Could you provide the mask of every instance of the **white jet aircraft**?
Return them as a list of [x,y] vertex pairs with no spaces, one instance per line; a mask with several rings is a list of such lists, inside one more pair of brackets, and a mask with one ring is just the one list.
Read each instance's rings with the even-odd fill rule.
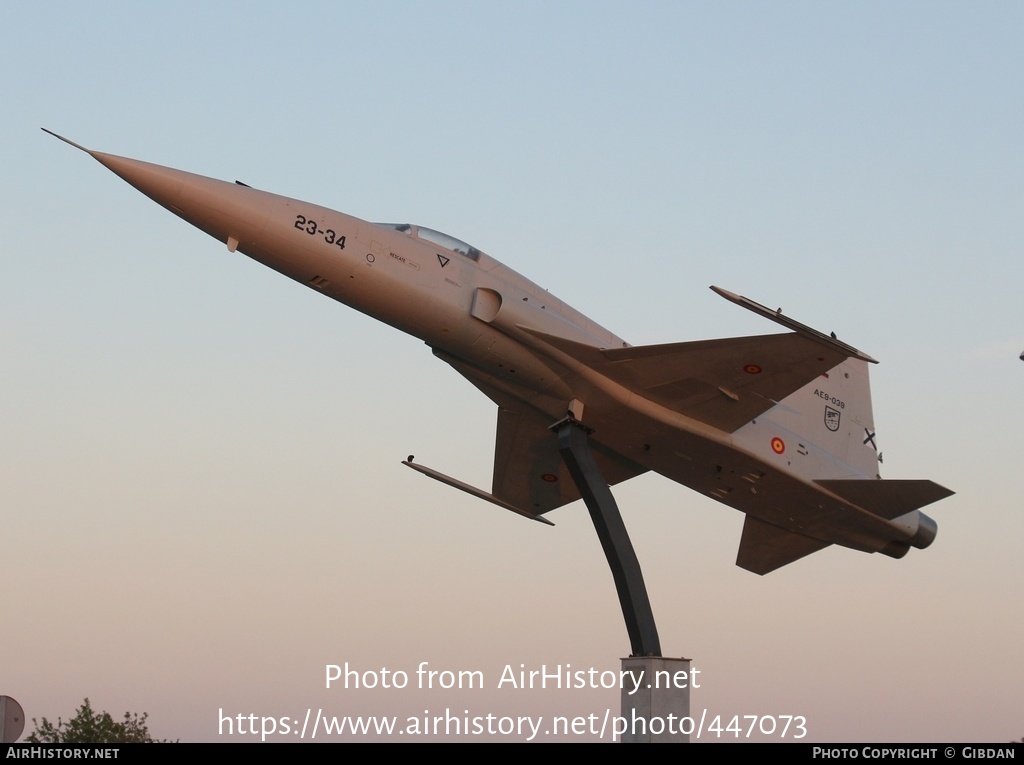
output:
[[85,152],[163,207],[236,250],[315,290],[418,338],[499,406],[492,487],[489,494],[409,460],[408,465],[432,477],[533,519],[581,497],[559,452],[552,425],[568,415],[588,426],[593,454],[609,486],[652,470],[746,514],[736,565],[760,575],[834,544],[900,558],[912,547],[925,548],[933,541],[938,526],[918,509],[953,493],[928,480],[881,480],[868,377],[869,355],[748,299],[713,286],[717,294],[788,328],[787,333],[634,347],[477,248],[448,235],[417,225],[372,223],[316,205],[174,169],[90,150],[50,133]]

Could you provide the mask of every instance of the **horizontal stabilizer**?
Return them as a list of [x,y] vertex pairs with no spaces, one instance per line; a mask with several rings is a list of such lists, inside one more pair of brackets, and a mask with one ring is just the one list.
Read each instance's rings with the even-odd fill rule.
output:
[[736,565],[759,575],[763,575],[829,546],[829,543],[789,531],[747,515],[744,524]]
[[847,501],[877,516],[890,520],[952,495],[955,493],[929,480],[915,480],[823,479],[815,482]]

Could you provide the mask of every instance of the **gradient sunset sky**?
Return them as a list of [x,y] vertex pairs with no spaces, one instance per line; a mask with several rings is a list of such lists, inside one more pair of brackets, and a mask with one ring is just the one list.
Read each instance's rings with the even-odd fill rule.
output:
[[[85,155],[39,131],[44,126],[87,146],[296,197],[372,220],[419,222],[469,241],[636,345],[777,332],[777,327],[713,295],[711,283],[744,294],[850,343],[882,361],[870,371],[884,478],[929,478],[957,492],[927,511],[940,526],[935,545],[899,561],[833,547],[762,578],[734,566],[743,515],[654,474],[615,488],[645,573],[666,654],[689,656],[702,673],[690,705],[713,715],[804,715],[810,741],[1006,741],[1024,736],[1024,527],[1020,483],[1024,450],[1024,160],[1024,6],[1010,3],[371,2],[93,3],[0,1],[0,418],[0,509],[3,531],[0,687],[33,717],[68,718],[87,695],[97,710],[149,712],[153,735],[192,741],[246,740],[218,733],[219,714],[302,718],[308,708],[330,715],[584,715],[619,709],[616,691],[496,689],[505,665],[614,669],[629,647],[609,572],[582,502],[552,512],[555,529],[529,522],[402,468],[406,455],[475,485],[489,488],[496,407],[418,341],[285,279],[174,218]],[[480,669],[486,689],[324,689],[326,663],[367,670]]]

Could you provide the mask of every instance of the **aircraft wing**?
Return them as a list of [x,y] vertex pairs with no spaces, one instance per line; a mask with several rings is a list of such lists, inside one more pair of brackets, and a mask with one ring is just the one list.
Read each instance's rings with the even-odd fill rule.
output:
[[[491,494],[501,500],[531,514],[542,514],[579,499],[580,495],[558,450],[558,440],[551,430],[552,420],[520,399],[505,391],[485,373],[451,356],[435,351],[436,355],[448,363],[498,405],[498,412]],[[647,469],[592,441],[592,452],[609,486],[644,473]]]
[[[536,513],[544,513],[580,498],[579,493],[558,450],[558,441],[550,429],[553,423],[527,406],[517,402],[518,407],[499,406],[492,493],[505,501]],[[611,486],[646,472],[647,468],[638,465],[613,452],[604,449],[599,443],[591,442],[591,451],[606,481]]]
[[636,393],[671,409],[729,433],[734,432],[797,390],[833,368],[850,356],[842,347],[797,333],[791,333],[609,349],[601,349],[527,329],[534,336]]

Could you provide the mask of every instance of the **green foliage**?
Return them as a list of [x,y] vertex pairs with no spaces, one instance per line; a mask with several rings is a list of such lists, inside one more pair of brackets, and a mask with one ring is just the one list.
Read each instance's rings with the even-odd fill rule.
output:
[[26,738],[24,742],[33,744],[50,743],[172,743],[166,740],[155,740],[150,736],[146,723],[149,714],[125,713],[123,722],[116,722],[106,710],[98,714],[91,708],[90,701],[86,698],[74,717],[65,723],[60,717],[56,726],[44,717],[40,723],[33,717],[33,723],[36,727],[32,734]]

